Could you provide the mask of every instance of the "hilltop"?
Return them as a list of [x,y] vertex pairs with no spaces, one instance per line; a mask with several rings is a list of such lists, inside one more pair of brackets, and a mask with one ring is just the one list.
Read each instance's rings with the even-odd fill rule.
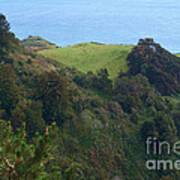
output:
[[78,70],[82,72],[86,73],[89,71],[95,72],[101,69],[102,68],[107,68],[111,78],[113,79],[117,76],[121,69],[122,72],[127,72],[128,68],[126,59],[131,50],[133,46],[123,45],[107,45],[95,43],[85,43],[83,44],[79,44],[72,46],[70,46],[63,48],[52,49],[40,51],[38,53],[46,57],[51,58],[67,66],[76,68]]
[[36,51],[44,49],[47,49],[56,48],[56,45],[55,44],[48,41],[44,39],[39,36],[30,36],[27,38],[22,40],[21,43],[21,44],[25,46],[27,50],[31,50]]
[[149,81],[156,89],[158,91],[163,95],[170,95],[175,94],[173,95],[180,93],[180,61],[178,57],[172,54],[160,46],[160,44],[155,43],[153,39],[147,39],[149,38],[145,39],[140,39],[137,46],[134,47],[132,51],[128,56],[127,58],[129,69],[129,73],[132,75],[136,75],[140,73],[147,77]]

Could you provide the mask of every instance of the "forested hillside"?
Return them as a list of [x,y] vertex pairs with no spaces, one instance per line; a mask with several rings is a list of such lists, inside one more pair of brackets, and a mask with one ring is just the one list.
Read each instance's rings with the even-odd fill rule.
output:
[[[117,61],[118,73],[113,73],[113,68],[111,72],[103,63],[103,59],[97,62],[97,71],[89,71],[90,61],[92,57],[92,67],[96,67],[96,60],[93,60],[95,53],[89,58],[88,67],[84,63],[82,67],[87,70],[81,71],[71,66],[69,67],[51,56],[46,57],[24,47],[11,31],[5,16],[0,15],[0,179],[5,180],[94,180],[175,180],[180,179],[180,174],[178,170],[147,170],[146,159],[168,159],[177,160],[179,155],[162,153],[160,157],[154,154],[146,155],[146,141],[148,137],[157,137],[157,143],[163,140],[173,144],[180,139],[180,99],[179,95],[180,79],[180,60],[150,39],[140,40],[136,47],[125,47],[126,52],[115,47],[109,56],[107,55],[109,46],[106,47],[106,53],[99,53],[98,49],[102,45],[87,44],[93,48],[97,49],[98,53],[97,57],[104,57],[105,61],[113,55]],[[83,53],[76,47],[70,47],[75,55]],[[90,56],[91,50],[87,56],[80,55],[81,60]],[[65,58],[60,49],[59,58]]]

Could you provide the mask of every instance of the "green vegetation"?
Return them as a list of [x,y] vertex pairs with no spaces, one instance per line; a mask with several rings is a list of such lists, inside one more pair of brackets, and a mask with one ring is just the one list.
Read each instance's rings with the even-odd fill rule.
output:
[[143,40],[140,40],[138,44],[132,51],[128,56],[127,61],[128,61],[129,69],[129,74],[132,75],[136,75],[140,73],[147,77],[149,81],[156,89],[158,91],[163,95],[175,95],[179,93],[180,93],[180,63],[179,58],[178,58],[167,51],[153,41],[153,39],[147,39]]
[[38,36],[29,36],[28,38],[21,41],[21,44],[25,46],[32,46],[47,47],[56,47],[56,45]]
[[78,70],[82,72],[87,73],[88,71],[97,72],[95,71],[102,69],[100,68],[105,68],[107,69],[109,73],[111,78],[116,78],[120,70],[124,72],[127,72],[128,68],[126,60],[126,58],[128,54],[131,50],[133,46],[119,45],[106,45],[94,43],[87,43],[85,44],[80,44],[73,46],[48,50],[44,50],[39,52],[41,54],[45,56],[53,59],[66,65],[70,67],[74,67]]
[[28,51],[30,49],[35,51],[45,49],[49,49],[56,48],[56,45],[38,36],[29,36],[28,38],[21,41],[21,44],[25,46]]
[[43,136],[35,135],[30,145],[28,142],[27,144],[25,128],[19,129],[17,133],[15,134],[12,129],[10,124],[4,121],[0,120],[0,129],[1,127],[0,136],[0,175],[1,179],[6,180],[29,180],[36,179],[40,180],[45,179],[61,179],[61,174],[58,168],[52,168],[51,172],[47,172],[46,170],[49,159],[53,157],[52,155],[53,151],[56,147],[52,147],[52,141],[57,130],[55,126],[49,127],[47,132]]
[[53,60],[49,54],[48,58],[31,51],[27,47],[21,46],[19,42],[9,30],[9,25],[4,16],[0,14],[0,35],[4,35],[0,40],[0,85],[0,179],[5,180],[101,180],[180,180],[180,171],[172,170],[149,171],[144,164],[149,159],[167,159],[176,160],[180,158],[175,154],[168,154],[166,150],[160,155],[152,154],[146,154],[146,141],[149,136],[157,138],[157,145],[162,141],[174,143],[180,140],[180,105],[179,91],[180,81],[180,70],[179,59],[162,48],[151,39],[140,40],[137,46],[105,45],[93,43],[76,45],[72,47],[61,48],[40,52],[60,52],[72,65],[78,56],[83,70],[77,70],[73,65],[69,67],[60,60]]

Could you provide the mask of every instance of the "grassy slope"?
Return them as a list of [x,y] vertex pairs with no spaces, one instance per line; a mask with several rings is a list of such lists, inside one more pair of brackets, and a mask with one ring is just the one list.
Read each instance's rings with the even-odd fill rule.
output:
[[115,78],[120,71],[121,70],[124,72],[128,70],[127,61],[126,63],[126,58],[128,54],[131,50],[133,46],[117,45],[105,45],[93,43],[86,43],[84,44],[78,44],[76,45],[63,48],[59,48],[47,50],[39,51],[39,53],[45,56],[56,60],[68,66],[77,68],[79,70],[83,72],[86,72],[91,71],[95,72],[101,68],[107,68],[111,77],[111,78]]

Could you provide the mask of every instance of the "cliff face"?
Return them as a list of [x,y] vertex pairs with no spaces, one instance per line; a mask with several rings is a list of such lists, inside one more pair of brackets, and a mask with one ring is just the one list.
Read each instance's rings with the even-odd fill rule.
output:
[[130,74],[133,75],[140,73],[146,76],[151,84],[154,85],[157,90],[163,95],[167,95],[176,94],[180,92],[179,87],[180,89],[180,62],[178,58],[160,46],[159,44],[155,43],[153,39],[140,39],[137,46],[134,47],[134,48],[127,58],[128,63],[130,68],[129,71]]

